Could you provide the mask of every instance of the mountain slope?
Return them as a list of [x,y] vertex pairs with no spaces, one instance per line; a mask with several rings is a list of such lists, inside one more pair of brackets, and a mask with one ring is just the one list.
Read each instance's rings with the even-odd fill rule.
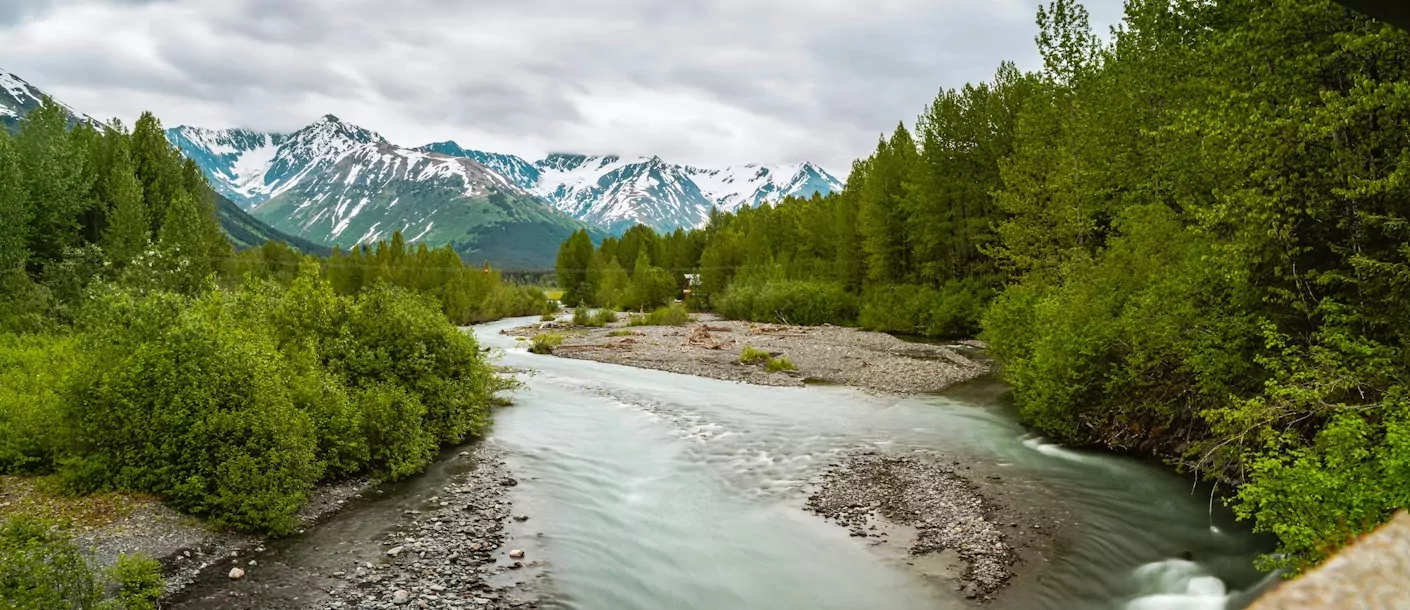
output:
[[[39,106],[46,93],[12,73],[0,69],[0,123],[9,131],[15,131],[21,118]],[[70,124],[87,122],[96,126],[104,124],[78,111],[58,100],[54,100],[68,111]]]
[[[182,126],[168,131],[168,138],[198,161],[216,187],[250,210],[251,214],[280,230],[312,241],[348,247],[388,238],[399,230],[408,241],[421,241],[433,246],[451,244],[467,258],[488,260],[500,266],[543,268],[552,266],[558,246],[570,233],[586,226],[547,205],[505,176],[467,155],[452,156],[395,146],[374,132],[326,115],[311,125],[287,135],[254,133],[243,130],[215,131]],[[487,163],[509,161],[485,156]]]
[[517,185],[553,204],[556,208],[580,220],[618,232],[639,223],[662,231],[703,226],[712,207],[732,212],[741,207],[775,203],[787,196],[809,196],[842,190],[842,182],[811,162],[792,165],[746,165],[713,170],[666,163],[656,156],[628,160],[615,156],[591,156],[557,153],[533,163],[516,156],[466,149],[450,141],[422,146],[420,150],[473,159],[507,177]]

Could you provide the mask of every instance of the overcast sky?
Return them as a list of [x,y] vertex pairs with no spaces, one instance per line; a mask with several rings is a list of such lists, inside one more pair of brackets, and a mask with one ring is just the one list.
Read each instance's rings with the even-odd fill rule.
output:
[[[90,115],[131,120],[143,109],[153,110],[166,123],[290,132],[329,112],[378,132],[394,143],[412,146],[451,138],[464,146],[537,158],[550,151],[662,156],[669,161],[705,165],[815,161],[841,174],[899,120],[910,122],[940,89],[988,78],[1002,59],[1014,60],[1023,68],[1037,67],[1034,16],[1039,0],[100,0],[89,1],[0,0],[0,65]],[[1103,33],[1120,17],[1120,0],[1087,0],[1095,29]]]

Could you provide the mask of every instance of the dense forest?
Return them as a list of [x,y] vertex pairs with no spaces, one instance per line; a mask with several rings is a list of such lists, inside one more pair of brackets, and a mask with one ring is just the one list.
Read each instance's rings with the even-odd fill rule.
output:
[[683,285],[697,273],[689,301],[731,317],[810,324],[828,322],[936,336],[981,335],[1000,364],[1023,417],[1037,429],[1064,442],[1158,455],[1224,487],[1236,513],[1282,541],[1266,566],[1303,569],[1410,503],[1410,304],[1410,79],[1410,34],[1322,0],[1129,0],[1123,22],[1106,37],[1092,32],[1085,9],[1072,0],[1055,0],[1037,14],[1042,68],[1029,74],[1003,63],[990,81],[942,91],[913,124],[881,138],[873,155],[855,162],[845,192],[713,216],[703,229],[658,236],[643,228],[595,249],[581,234],[562,245],[558,274],[569,301],[624,307],[644,306],[659,269]]
[[[542,311],[547,302],[541,289],[509,285],[490,269],[465,265],[452,250],[405,245],[401,238],[319,260],[276,242],[236,252],[220,228],[208,185],[197,167],[168,144],[158,120],[145,113],[130,132],[121,125],[70,125],[64,108],[48,102],[24,118],[15,136],[0,132],[0,475],[42,475],[45,488],[66,495],[113,491],[152,493],[176,509],[232,530],[284,534],[299,527],[297,513],[316,485],[363,475],[390,481],[422,471],[441,447],[484,433],[497,392],[507,387],[460,324]],[[21,608],[151,608],[161,589],[159,566],[144,557],[123,558],[107,573],[96,573],[58,525],[22,513],[0,522],[0,598]]]

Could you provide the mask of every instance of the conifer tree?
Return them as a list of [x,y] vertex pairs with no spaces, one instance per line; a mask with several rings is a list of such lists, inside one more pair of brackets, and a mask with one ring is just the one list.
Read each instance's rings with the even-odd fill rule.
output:
[[109,261],[120,268],[128,264],[143,252],[150,243],[150,222],[145,205],[141,185],[133,170],[126,142],[120,139],[113,153],[111,167],[105,182],[108,195],[111,199],[111,206],[102,240]]

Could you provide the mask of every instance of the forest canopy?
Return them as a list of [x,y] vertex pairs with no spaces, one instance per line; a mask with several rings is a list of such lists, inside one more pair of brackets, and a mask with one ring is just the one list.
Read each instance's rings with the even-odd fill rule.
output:
[[1037,13],[1042,68],[1026,73],[1005,62],[990,81],[943,90],[910,127],[903,123],[880,139],[874,153],[855,162],[843,192],[712,215],[706,227],[658,237],[645,229],[597,249],[580,235],[563,244],[558,273],[571,301],[622,305],[641,249],[646,264],[684,278],[699,274],[689,301],[730,317],[766,321],[848,324],[895,332],[986,339],[1028,423],[1062,442],[1156,455],[1234,490],[1229,500],[1237,514],[1281,539],[1280,553],[1264,558],[1268,567],[1304,568],[1410,504],[1410,304],[1410,34],[1324,0],[1129,0],[1122,23],[1105,36],[1092,31],[1085,8],[1073,0],[1054,0]]

